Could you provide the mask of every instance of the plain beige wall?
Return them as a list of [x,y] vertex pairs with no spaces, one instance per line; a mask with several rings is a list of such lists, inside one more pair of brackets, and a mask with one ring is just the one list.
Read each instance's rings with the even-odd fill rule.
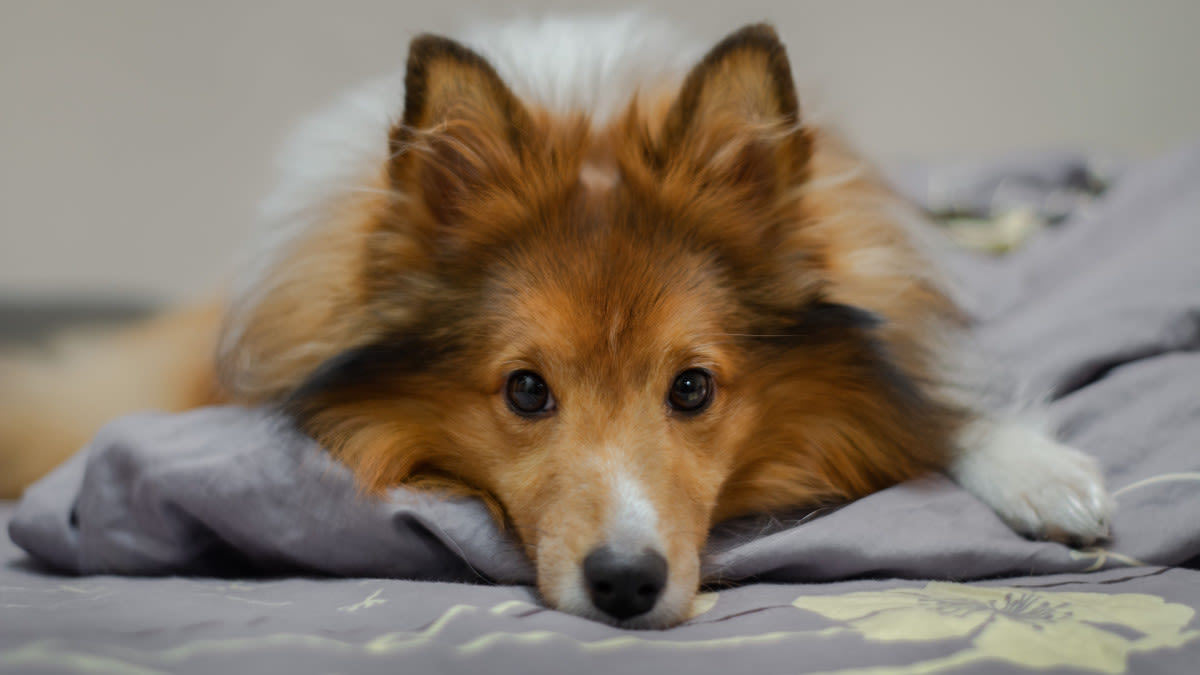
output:
[[[198,294],[218,284],[271,179],[271,159],[289,125],[348,86],[399,65],[412,34],[423,30],[448,31],[465,18],[569,8],[606,8],[608,3],[513,2],[473,5],[457,0],[426,2],[369,0],[335,1],[0,0],[0,295],[135,292],[167,298]],[[770,18],[787,40],[802,88],[865,150],[881,158],[962,156],[1050,147],[1077,147],[1112,153],[1148,156],[1200,137],[1200,1],[1109,2],[1100,0],[971,2],[961,0],[772,2],[674,2],[644,2],[644,6],[682,20],[708,38],[747,22]]]

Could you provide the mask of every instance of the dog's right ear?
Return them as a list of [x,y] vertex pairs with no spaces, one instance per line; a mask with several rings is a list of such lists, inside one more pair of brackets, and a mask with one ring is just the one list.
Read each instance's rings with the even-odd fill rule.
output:
[[323,363],[344,351],[360,347],[384,331],[396,331],[408,324],[436,285],[432,269],[433,247],[470,237],[472,233],[454,226],[466,222],[462,212],[468,208],[491,215],[493,204],[487,201],[493,186],[511,185],[511,177],[519,176],[532,134],[532,118],[484,58],[454,41],[434,36],[421,36],[412,41],[407,69],[404,116],[389,131],[391,155],[379,175],[370,176],[369,189],[353,192],[346,200],[323,200],[319,224],[287,247],[276,244],[276,252],[253,282],[235,296],[222,334],[219,355],[222,384],[241,402],[277,400],[301,385]]
[[810,152],[808,136],[801,124],[800,110],[786,50],[775,30],[767,24],[752,24],[734,32],[715,45],[688,74],[663,123],[657,139],[652,140],[643,152],[662,176],[674,175],[695,183],[719,186],[742,191],[748,201],[759,199],[773,200],[779,193],[803,181]]
[[434,218],[441,223],[453,223],[463,199],[498,175],[519,169],[522,151],[533,125],[529,113],[483,57],[459,43],[447,38],[427,34],[416,37],[411,43],[407,65],[403,120],[391,129],[389,175],[393,185],[403,192],[420,196]]

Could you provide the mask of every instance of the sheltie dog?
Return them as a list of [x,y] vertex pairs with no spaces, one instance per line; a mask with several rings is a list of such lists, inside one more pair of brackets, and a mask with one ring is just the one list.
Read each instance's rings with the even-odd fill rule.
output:
[[1109,501],[1094,462],[1032,428],[983,412],[959,384],[951,352],[966,323],[921,246],[923,220],[834,135],[802,115],[784,46],[768,24],[744,26],[696,58],[659,24],[629,16],[605,20],[521,22],[458,41],[427,34],[412,40],[403,78],[374,83],[305,125],[285,160],[285,180],[266,208],[267,226],[223,305],[169,314],[120,337],[84,345],[50,366],[7,365],[1,399],[0,441],[10,494],[71,451],[106,417],[140,407],[179,409],[211,403],[278,404],[374,492],[401,484],[479,496],[527,548],[546,604],[565,611],[626,627],[667,627],[686,618],[700,582],[700,558],[710,526],[733,517],[852,500],[928,472],[945,472],[1023,535],[1083,544],[1107,536]]

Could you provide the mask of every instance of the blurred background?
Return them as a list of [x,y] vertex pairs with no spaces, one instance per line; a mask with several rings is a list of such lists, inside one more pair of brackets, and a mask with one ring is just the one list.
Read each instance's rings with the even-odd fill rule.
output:
[[[294,122],[346,88],[402,64],[408,38],[424,30],[449,32],[465,21],[545,12],[612,9],[610,2],[417,2],[402,0],[211,0],[189,3],[148,0],[0,0],[0,299],[139,297],[164,301],[199,296],[219,286],[234,250],[245,240],[257,203],[272,183],[272,157]],[[948,0],[701,1],[671,0],[637,5],[679,21],[708,41],[749,21],[772,20],[788,43],[807,109],[819,109],[868,154],[883,160],[961,158],[1042,149],[1076,148],[1118,157],[1149,157],[1200,137],[1200,1],[1010,0],[999,2]]]

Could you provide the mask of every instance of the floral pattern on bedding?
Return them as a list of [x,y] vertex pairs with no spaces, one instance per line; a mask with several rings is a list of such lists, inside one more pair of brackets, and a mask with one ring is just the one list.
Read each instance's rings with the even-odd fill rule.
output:
[[893,589],[836,596],[801,597],[792,602],[795,607],[818,613],[873,642],[961,640],[965,645],[954,653],[925,661],[869,671],[876,674],[936,673],[991,660],[1037,669],[1059,666],[1100,673],[1125,673],[1129,653],[1181,646],[1200,638],[1200,630],[1187,628],[1196,614],[1192,608],[1151,595],[1135,593],[1114,594],[1040,591],[1020,588],[974,586],[933,581],[920,589]]

